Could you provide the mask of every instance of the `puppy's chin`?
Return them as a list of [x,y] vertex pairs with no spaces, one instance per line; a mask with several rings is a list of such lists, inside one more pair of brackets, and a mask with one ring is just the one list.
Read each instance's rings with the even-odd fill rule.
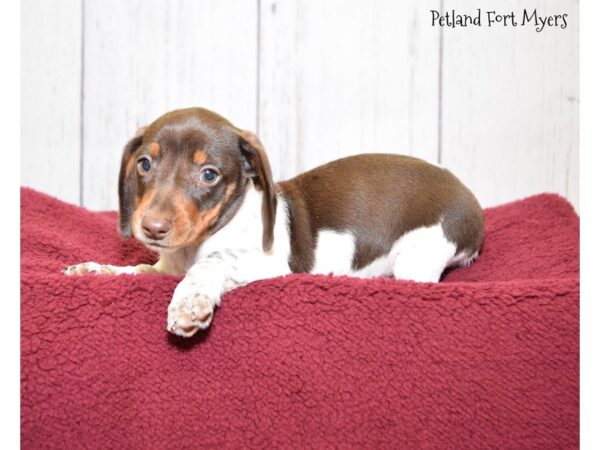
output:
[[139,242],[143,244],[145,247],[154,252],[162,253],[164,252],[173,251],[177,249],[166,242],[156,242],[148,239],[144,236],[142,232],[134,228],[132,233],[134,238]]
[[168,253],[173,252],[177,250],[177,248],[160,245],[152,244],[144,242],[142,243],[150,250],[159,253]]
[[152,241],[148,239],[138,230],[134,230],[133,235],[135,239],[142,243],[145,247],[154,252],[161,253],[172,253],[185,248],[199,246],[206,238],[206,236],[195,237],[189,236],[180,242],[176,242],[174,243],[169,241],[161,242]]

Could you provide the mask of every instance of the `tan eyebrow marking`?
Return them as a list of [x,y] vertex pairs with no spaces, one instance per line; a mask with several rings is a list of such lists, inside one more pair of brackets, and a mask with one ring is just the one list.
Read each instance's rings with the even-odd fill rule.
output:
[[149,151],[150,155],[154,158],[156,158],[157,157],[160,150],[160,147],[158,143],[152,143],[150,146]]
[[206,154],[203,150],[199,149],[194,152],[193,157],[193,162],[198,165],[201,165],[205,163],[207,159],[207,155]]

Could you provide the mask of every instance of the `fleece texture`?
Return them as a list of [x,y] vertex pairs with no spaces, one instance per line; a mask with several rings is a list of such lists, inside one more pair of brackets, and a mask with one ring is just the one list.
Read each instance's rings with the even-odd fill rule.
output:
[[90,260],[115,264],[152,263],[156,258],[134,241],[119,239],[115,212],[91,212],[28,189],[21,189],[21,432],[22,449],[97,449],[296,448],[563,449],[579,447],[579,219],[565,199],[546,193],[485,211],[486,234],[481,257],[469,267],[450,271],[439,284],[409,282],[383,278],[363,280],[344,277],[293,275],[251,283],[226,295],[210,329],[189,339],[173,337],[165,330],[167,306],[180,277],[153,275],[89,276],[69,278],[59,272],[63,266]]

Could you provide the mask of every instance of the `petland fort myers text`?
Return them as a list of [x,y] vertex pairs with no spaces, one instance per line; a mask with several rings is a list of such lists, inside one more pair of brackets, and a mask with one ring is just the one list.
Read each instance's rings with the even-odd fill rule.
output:
[[470,14],[461,13],[454,10],[443,12],[435,10],[430,10],[431,14],[431,25],[436,26],[454,28],[475,26],[476,27],[522,27],[527,26],[534,27],[536,32],[541,32],[546,29],[559,27],[561,29],[567,28],[568,24],[568,14],[564,13],[558,14],[540,14],[537,9],[529,10],[525,9],[521,12],[501,12],[492,10],[488,11],[484,11],[477,9],[476,13]]

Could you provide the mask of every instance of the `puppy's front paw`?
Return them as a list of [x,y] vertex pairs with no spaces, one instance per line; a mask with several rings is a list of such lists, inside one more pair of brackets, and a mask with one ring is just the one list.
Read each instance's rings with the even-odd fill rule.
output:
[[93,262],[87,262],[65,267],[62,271],[64,274],[72,276],[75,275],[98,274],[109,275],[116,274],[113,266],[105,265]]
[[185,337],[190,337],[195,334],[198,330],[208,328],[211,322],[213,317],[215,301],[208,296],[201,293],[197,285],[193,283],[188,283],[185,279],[177,286],[172,300],[168,308],[167,330],[174,334]]

